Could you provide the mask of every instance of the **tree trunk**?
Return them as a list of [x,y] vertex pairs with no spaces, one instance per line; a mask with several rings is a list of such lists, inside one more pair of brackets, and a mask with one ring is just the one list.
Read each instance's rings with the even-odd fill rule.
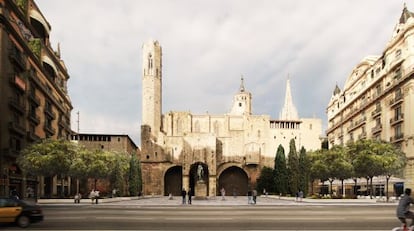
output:
[[388,194],[389,191],[388,186],[389,180],[391,176],[389,175],[387,175],[386,178],[386,201],[389,202],[389,192]]
[[370,179],[370,198],[371,200],[373,198],[373,194],[372,196],[373,192],[373,182],[372,184],[373,177],[368,178]]
[[341,195],[342,193],[342,198],[346,197],[345,196],[344,182],[344,179],[341,179],[341,184],[342,190]]

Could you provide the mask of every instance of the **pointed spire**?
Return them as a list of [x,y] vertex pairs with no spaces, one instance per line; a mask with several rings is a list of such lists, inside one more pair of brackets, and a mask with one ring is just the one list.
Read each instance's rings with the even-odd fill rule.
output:
[[409,11],[407,8],[406,3],[404,3],[404,6],[402,14],[400,18],[400,24],[405,24],[410,17],[414,17],[414,13]]
[[244,92],[245,90],[244,83],[244,79],[242,74],[241,77],[241,81],[240,88],[240,92]]
[[341,93],[340,87],[339,89],[337,82],[334,90],[333,93],[333,95],[336,95]]
[[298,120],[299,118],[298,113],[295,106],[294,106],[291,94],[290,79],[289,74],[288,77],[286,85],[286,89],[285,100],[284,105],[280,114],[279,119],[284,120]]

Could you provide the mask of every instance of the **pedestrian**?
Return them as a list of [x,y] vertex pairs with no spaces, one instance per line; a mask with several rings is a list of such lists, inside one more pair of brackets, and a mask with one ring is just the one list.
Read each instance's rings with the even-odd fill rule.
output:
[[299,194],[298,190],[295,195],[295,201],[298,202]]
[[401,198],[397,207],[396,212],[397,217],[404,225],[405,231],[407,227],[407,223],[406,219],[411,219],[411,223],[409,227],[412,227],[414,224],[414,214],[410,209],[410,204],[414,204],[414,200],[411,196],[411,190],[410,188],[406,188],[404,192],[404,196]]
[[299,200],[301,203],[303,198],[304,194],[303,196],[303,192],[301,189],[299,192]]
[[82,197],[81,193],[77,193],[74,197],[74,203],[80,203],[80,201]]
[[225,200],[225,192],[226,194],[224,187],[222,187],[220,191],[221,192],[222,200]]
[[248,198],[248,204],[252,204],[252,192],[250,189],[247,194]]
[[183,188],[181,193],[182,199],[182,204],[186,204],[186,197],[187,193],[185,189]]
[[95,191],[96,190],[92,189],[89,195],[89,197],[91,200],[92,204],[94,204],[95,196]]
[[190,187],[187,193],[188,197],[188,204],[192,204],[192,191]]
[[255,188],[252,193],[253,199],[253,203],[256,204],[257,196],[257,191]]
[[97,190],[95,190],[95,203],[98,204],[98,200],[100,195],[98,194],[101,193]]

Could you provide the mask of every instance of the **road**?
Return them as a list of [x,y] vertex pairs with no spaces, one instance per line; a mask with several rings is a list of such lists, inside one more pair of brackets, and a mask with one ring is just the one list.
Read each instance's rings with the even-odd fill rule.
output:
[[[394,227],[400,225],[395,217],[395,206],[384,204],[333,204],[295,203],[271,199],[273,203],[268,203],[261,201],[256,205],[246,205],[244,200],[215,204],[193,202],[193,205],[180,205],[178,199],[173,203],[132,201],[93,205],[85,204],[75,205],[71,204],[53,205],[47,205],[43,206],[46,221],[36,224],[32,224],[28,230],[162,230],[379,230],[390,230]],[[18,230],[19,228],[12,226],[2,227],[12,230]]]

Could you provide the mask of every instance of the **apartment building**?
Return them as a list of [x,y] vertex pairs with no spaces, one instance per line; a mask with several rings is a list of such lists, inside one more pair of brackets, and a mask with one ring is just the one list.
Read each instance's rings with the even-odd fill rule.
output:
[[391,37],[381,55],[366,57],[353,69],[342,90],[336,85],[327,108],[328,123],[327,134],[329,145],[342,145],[350,141],[367,138],[386,140],[398,146],[408,156],[408,164],[404,172],[405,187],[414,187],[414,109],[414,13],[409,11],[405,4],[401,16],[395,27]]
[[28,173],[25,177],[15,162],[22,149],[32,143],[44,138],[51,138],[56,139],[61,138],[68,139],[71,133],[70,122],[70,116],[72,105],[67,90],[68,73],[64,63],[61,59],[59,46],[55,51],[51,46],[49,39],[51,27],[36,4],[33,0],[0,0],[0,115],[0,196],[8,196],[10,192],[15,190],[22,197],[30,196],[34,193],[38,193],[38,196],[49,196],[56,195],[60,188],[68,186],[69,182],[65,181],[64,185],[60,185],[61,180],[54,178],[37,178]]

